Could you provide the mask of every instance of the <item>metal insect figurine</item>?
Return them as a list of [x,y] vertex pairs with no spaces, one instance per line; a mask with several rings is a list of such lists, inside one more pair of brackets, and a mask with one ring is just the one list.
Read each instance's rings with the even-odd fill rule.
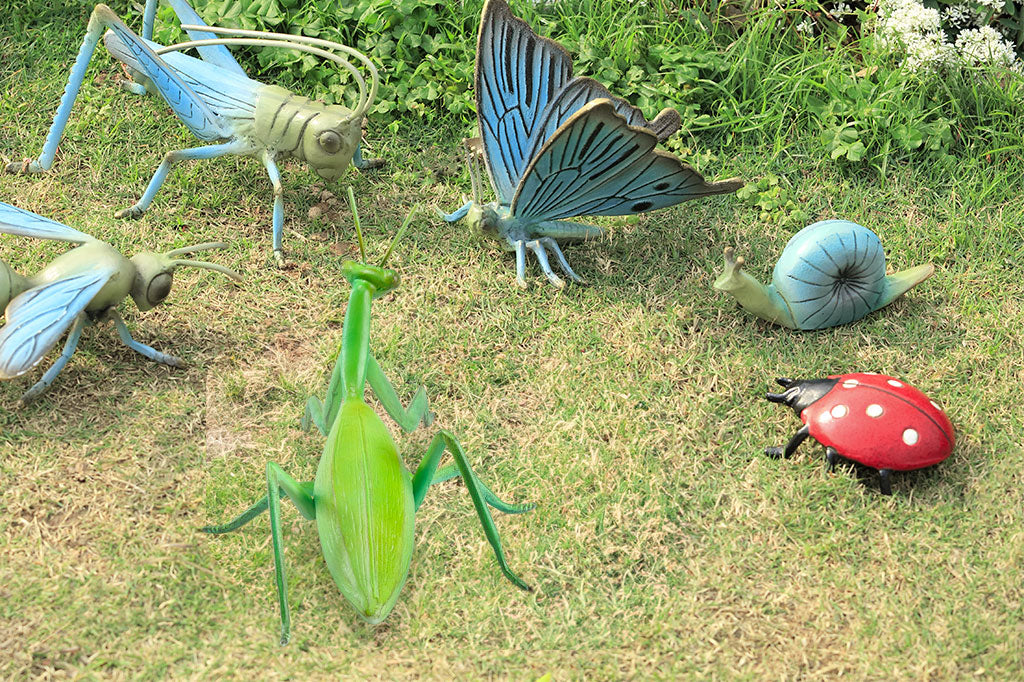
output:
[[725,249],[725,270],[712,286],[736,297],[742,307],[764,319],[793,329],[814,330],[845,324],[857,320],[885,306],[933,274],[934,268],[930,263],[887,276],[884,252],[877,236],[867,228],[847,220],[825,220],[805,227],[790,239],[774,269],[771,285],[765,286],[743,270],[745,259],[736,257],[731,246]]
[[548,280],[560,289],[565,283],[550,267],[548,255],[553,254],[562,269],[573,281],[583,281],[570,267],[558,244],[601,237],[603,229],[566,220],[580,215],[630,215],[670,206],[698,197],[733,192],[743,185],[737,179],[708,184],[697,171],[656,146],[680,127],[679,113],[667,107],[650,123],[637,108],[610,94],[604,86],[586,77],[572,77],[571,57],[559,44],[535,34],[524,21],[514,16],[505,0],[487,0],[483,10],[477,48],[475,87],[480,137],[469,142],[480,149],[498,200],[484,205],[472,153],[468,159],[474,198],[452,214],[440,214],[449,223],[467,217],[470,225],[516,253],[516,283],[525,288],[525,251],[532,250]]
[[[280,517],[280,491],[284,491],[305,518],[316,521],[324,558],[340,592],[362,618],[373,625],[382,621],[392,609],[407,576],[414,545],[414,517],[429,487],[433,484],[461,475],[503,574],[518,587],[529,591],[529,587],[508,569],[500,538],[487,506],[512,514],[531,510],[534,505],[509,505],[499,500],[473,473],[462,447],[451,433],[442,429],[431,442],[414,475],[406,469],[386,425],[363,400],[367,381],[387,412],[405,431],[413,431],[421,421],[427,425],[432,420],[422,388],[407,411],[375,360],[369,346],[372,301],[398,287],[399,275],[383,266],[408,222],[408,218],[379,266],[346,261],[341,270],[353,287],[343,325],[341,347],[324,402],[310,397],[303,422],[306,427],[311,421],[327,437],[314,481],[299,483],[273,462],[267,463],[267,495],[229,524],[202,528],[207,533],[223,533],[235,530],[269,508],[281,621],[281,645],[289,642],[290,628]],[[437,467],[446,448],[456,462],[438,471]]]
[[950,456],[954,443],[954,432],[950,421],[938,404],[917,389],[896,378],[869,372],[829,376],[824,379],[808,380],[776,379],[785,392],[766,394],[767,400],[792,407],[804,424],[784,447],[766,447],[766,456],[789,458],[808,435],[826,446],[826,459],[830,470],[834,468],[839,456],[880,471],[880,493],[891,496],[891,472],[913,470],[935,465]]
[[[129,85],[133,92],[158,92],[185,126],[199,139],[217,144],[168,152],[138,202],[115,216],[134,219],[144,214],[175,163],[190,159],[208,159],[230,154],[259,157],[266,168],[274,189],[273,244],[275,259],[282,265],[283,191],[276,159],[291,156],[308,163],[321,177],[329,181],[337,180],[350,163],[364,169],[378,165],[360,157],[361,122],[376,96],[379,79],[374,65],[363,54],[335,42],[293,35],[208,27],[184,0],[168,0],[189,32],[194,40],[164,48],[149,41],[157,0],[147,0],[144,21],[144,39],[134,34],[106,5],[97,5],[89,19],[88,29],[39,159],[7,165],[8,172],[42,172],[50,168],[93,51],[104,29],[109,29],[104,38],[108,51],[125,65],[138,81]],[[227,44],[281,47],[306,52],[334,61],[352,74],[359,88],[359,101],[355,109],[315,102],[276,86],[269,86],[248,78],[228,50]],[[369,89],[355,67],[344,58],[320,48],[329,48],[357,58],[370,73],[372,83]],[[196,46],[203,58],[199,60],[179,52]],[[213,32],[233,37],[215,38]]]
[[160,352],[133,339],[116,306],[129,295],[142,312],[162,303],[170,292],[175,269],[180,266],[190,266],[217,271],[241,282],[241,276],[222,265],[178,258],[187,254],[226,247],[224,243],[208,243],[173,250],[163,254],[143,252],[128,259],[108,244],[67,226],[0,202],[0,233],[70,242],[81,245],[58,257],[37,274],[25,278],[0,261],[0,308],[6,308],[6,324],[0,331],[0,379],[10,379],[23,375],[37,365],[66,331],[70,329],[62,354],[44,376],[21,397],[21,404],[28,403],[48,388],[74,353],[84,328],[93,323],[112,320],[122,341],[129,347],[154,361],[176,367],[184,365],[180,359]]

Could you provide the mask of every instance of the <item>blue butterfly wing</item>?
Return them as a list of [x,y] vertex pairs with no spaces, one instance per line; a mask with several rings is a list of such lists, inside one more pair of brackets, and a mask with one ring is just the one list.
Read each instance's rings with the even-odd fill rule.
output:
[[[198,51],[204,60],[236,75],[246,76],[245,72],[235,59],[228,48],[223,45],[197,47]],[[172,7],[182,24],[207,25],[189,4],[184,0],[168,0],[168,4]],[[188,35],[193,40],[202,40],[220,38],[217,34],[201,31],[189,30]]]
[[609,100],[597,100],[582,107],[547,141],[527,168],[511,206],[511,214],[518,218],[556,220],[585,215],[628,215],[665,207],[702,196],[732,192],[743,185],[737,179],[708,184],[699,173],[672,155],[656,149],[657,137],[647,129],[630,127]]
[[0,233],[10,234],[20,236],[79,243],[94,241],[93,237],[60,223],[5,203],[0,202]]
[[37,365],[106,283],[116,272],[115,267],[95,265],[89,268],[62,279],[27,290],[11,301],[6,310],[7,323],[0,331],[0,379],[9,379],[22,375]]
[[648,129],[662,142],[681,127],[681,117],[677,111],[671,108],[664,108],[654,120],[648,121],[640,109],[631,105],[625,100],[611,95],[607,88],[595,80],[585,77],[576,77],[567,83],[555,96],[549,105],[540,124],[540,133],[534,140],[527,152],[526,159],[532,159],[548,139],[575,113],[590,102],[599,99],[608,99],[617,113],[624,118],[629,126]]
[[112,17],[108,23],[108,36],[114,35],[117,39],[105,38],[106,47],[117,58],[149,77],[157,87],[161,95],[184,125],[198,138],[205,141],[212,141],[230,138],[232,132],[214,112],[148,44],[124,25],[118,18]]
[[571,59],[564,49],[553,41],[539,36],[522,20],[514,16],[505,0],[488,0],[484,7],[478,38],[475,83],[477,113],[488,173],[501,203],[508,204],[514,195],[518,183],[529,163],[528,149],[541,134],[540,125],[549,102],[572,76]]

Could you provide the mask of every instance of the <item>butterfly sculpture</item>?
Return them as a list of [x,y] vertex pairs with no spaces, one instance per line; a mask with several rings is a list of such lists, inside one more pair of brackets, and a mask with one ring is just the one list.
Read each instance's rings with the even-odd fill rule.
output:
[[226,247],[224,243],[208,243],[173,250],[164,254],[142,252],[129,259],[106,243],[65,225],[4,203],[0,203],[0,233],[74,243],[77,247],[59,256],[36,274],[24,277],[0,261],[0,309],[6,308],[6,324],[0,328],[0,381],[23,375],[39,364],[56,342],[70,329],[62,354],[38,382],[23,395],[21,404],[28,403],[48,388],[74,353],[84,328],[102,320],[112,320],[122,341],[132,349],[154,361],[176,367],[184,365],[179,359],[158,351],[133,339],[117,308],[121,301],[130,296],[140,310],[146,311],[163,302],[170,293],[175,269],[180,266],[192,266],[219,272],[239,282],[242,276],[221,265],[178,258],[187,254]]
[[[587,77],[573,77],[570,55],[560,45],[533,32],[526,22],[514,16],[505,0],[487,0],[483,10],[478,40],[475,80],[476,100],[480,137],[467,141],[474,199],[444,218],[451,223],[466,216],[471,226],[502,242],[505,249],[516,253],[517,284],[525,288],[525,250],[532,250],[549,281],[561,289],[565,282],[552,271],[547,255],[553,254],[566,274],[574,281],[582,281],[569,265],[558,244],[601,237],[603,229],[566,220],[581,215],[628,215],[671,206],[697,197],[734,192],[743,185],[737,178],[710,184],[690,166],[655,146],[678,129],[681,124],[679,113],[668,107],[650,122],[639,109],[614,96],[601,84]],[[483,158],[498,200],[483,205],[472,152],[474,147]]]

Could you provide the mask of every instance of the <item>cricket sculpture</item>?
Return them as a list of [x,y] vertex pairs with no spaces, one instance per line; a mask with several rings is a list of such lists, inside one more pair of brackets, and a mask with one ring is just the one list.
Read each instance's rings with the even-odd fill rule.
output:
[[[736,179],[709,183],[693,168],[655,146],[680,128],[681,116],[669,107],[649,122],[639,109],[614,96],[601,84],[586,77],[573,77],[571,57],[562,46],[533,32],[524,21],[514,16],[505,0],[487,0],[482,15],[478,39],[475,73],[475,91],[480,137],[466,141],[473,199],[451,214],[440,213],[444,220],[453,222],[466,217],[471,227],[499,241],[505,249],[516,253],[516,283],[525,288],[526,249],[532,251],[547,279],[560,289],[565,283],[551,268],[548,256],[553,255],[568,278],[581,283],[558,245],[603,236],[602,228],[566,220],[578,216],[611,216],[637,214],[709,195],[735,192],[743,184]],[[482,156],[498,201],[483,204],[475,157]]]
[[29,403],[48,388],[73,355],[85,326],[107,320],[113,321],[121,340],[129,347],[150,359],[174,367],[183,366],[182,361],[134,340],[116,306],[129,295],[142,312],[163,302],[170,293],[175,269],[181,266],[190,266],[217,271],[241,282],[241,276],[226,267],[211,263],[181,259],[186,254],[226,247],[221,243],[209,243],[177,249],[161,254],[144,252],[127,259],[109,244],[65,225],[0,202],[0,233],[68,242],[80,245],[59,256],[36,274],[25,278],[0,261],[0,308],[6,308],[6,324],[0,330],[0,379],[12,379],[29,372],[70,328],[63,352],[41,379],[22,396],[21,404]]
[[[433,421],[422,388],[406,410],[370,351],[371,302],[398,287],[398,273],[384,267],[393,248],[410,221],[406,219],[379,266],[347,261],[340,268],[352,287],[343,325],[341,346],[324,402],[312,396],[307,404],[303,425],[315,424],[326,440],[314,481],[298,482],[272,461],[266,465],[267,495],[230,523],[201,529],[209,534],[234,531],[269,508],[276,579],[281,619],[281,645],[287,644],[291,634],[280,517],[280,495],[282,490],[307,520],[316,520],[323,556],[338,589],[363,620],[377,625],[392,611],[408,573],[414,545],[414,517],[431,485],[461,475],[503,574],[518,588],[531,589],[509,569],[488,505],[508,514],[529,511],[534,505],[512,505],[502,502],[476,477],[459,442],[449,431],[441,430],[431,442],[414,475],[401,461],[396,445],[383,421],[363,400],[367,381],[387,412],[406,432]],[[454,464],[437,470],[446,448],[454,456]],[[363,245],[352,194],[349,190],[361,253]]]
[[[104,4],[97,5],[90,18],[86,34],[39,158],[7,164],[10,172],[38,173],[50,169],[95,47],[106,29],[104,41],[110,54],[123,63],[136,81],[127,87],[138,94],[149,91],[160,94],[183,124],[200,140],[214,144],[168,152],[137,203],[115,214],[120,218],[139,218],[149,207],[174,164],[188,159],[210,159],[231,154],[257,157],[263,162],[273,187],[273,253],[279,265],[284,263],[282,244],[283,222],[283,188],[276,160],[291,156],[309,164],[319,176],[330,182],[340,177],[350,163],[363,170],[380,164],[362,158],[359,150],[362,120],[375,99],[379,81],[376,68],[366,56],[346,46],[330,41],[300,36],[206,26],[185,0],[168,0],[193,40],[165,47],[151,41],[157,0],[146,0],[143,37],[136,35]],[[312,101],[275,86],[249,79],[225,45],[274,46],[309,53],[333,61],[351,74],[360,91],[355,109]],[[335,52],[355,57],[371,76],[369,87],[357,68]],[[193,58],[181,51],[196,47],[203,59]]]

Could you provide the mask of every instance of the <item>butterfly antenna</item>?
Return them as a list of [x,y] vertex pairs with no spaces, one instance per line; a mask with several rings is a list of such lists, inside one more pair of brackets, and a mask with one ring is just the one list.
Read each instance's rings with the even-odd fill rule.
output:
[[361,262],[366,263],[365,248],[357,209],[352,188],[348,185],[348,198],[352,210],[360,254]]
[[412,208],[399,230],[396,234],[388,248],[380,264],[380,267],[384,267],[399,240],[403,236],[418,208],[418,204]]

